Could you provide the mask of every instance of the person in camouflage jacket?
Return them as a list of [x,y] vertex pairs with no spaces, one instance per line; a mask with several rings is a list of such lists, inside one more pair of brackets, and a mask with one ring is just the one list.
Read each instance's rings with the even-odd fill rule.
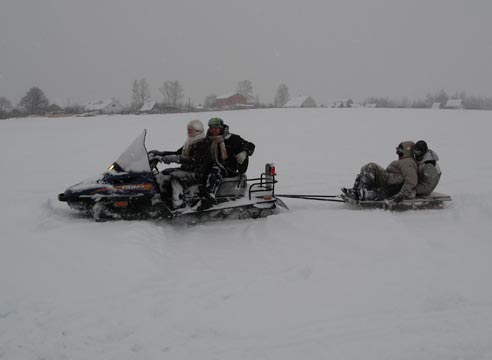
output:
[[400,202],[405,199],[411,199],[415,197],[416,193],[415,189],[418,183],[418,167],[413,155],[413,149],[415,145],[412,141],[404,141],[397,146],[396,151],[399,159],[392,162],[385,169],[375,163],[370,163],[363,166],[356,178],[353,188],[349,189],[342,187],[342,191],[346,196],[356,200],[379,200],[388,199],[395,202]]

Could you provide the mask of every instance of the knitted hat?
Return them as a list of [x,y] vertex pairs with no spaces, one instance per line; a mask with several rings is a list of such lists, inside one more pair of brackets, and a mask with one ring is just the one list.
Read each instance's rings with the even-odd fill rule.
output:
[[208,122],[208,126],[211,127],[224,127],[224,123],[222,119],[217,117],[212,117]]

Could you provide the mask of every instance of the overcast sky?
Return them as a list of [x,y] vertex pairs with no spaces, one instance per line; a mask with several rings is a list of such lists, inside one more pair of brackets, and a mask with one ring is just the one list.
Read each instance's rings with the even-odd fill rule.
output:
[[292,95],[311,95],[320,104],[336,98],[352,98],[360,101],[370,96],[417,99],[441,89],[451,93],[464,90],[471,95],[492,96],[492,1],[488,0],[255,0],[240,1],[228,0],[0,0],[0,94],[16,104],[31,86],[39,86],[52,102],[67,106],[67,101],[82,103],[93,100],[116,97],[123,103],[129,103],[132,80],[147,78],[153,99],[161,101],[162,96],[158,89],[167,80],[179,80],[183,86],[186,98],[196,104],[202,103],[206,95],[213,93],[219,95],[234,91],[239,80],[251,79],[255,93],[264,102],[272,101],[279,84],[286,83]]

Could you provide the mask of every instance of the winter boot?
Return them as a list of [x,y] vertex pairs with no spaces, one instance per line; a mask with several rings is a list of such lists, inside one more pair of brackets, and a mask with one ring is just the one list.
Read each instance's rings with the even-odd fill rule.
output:
[[352,188],[348,188],[342,187],[341,190],[344,195],[349,198],[357,201],[360,200],[360,190],[359,190]]
[[202,197],[198,205],[197,210],[199,211],[203,211],[208,209],[217,203],[216,199],[214,195],[209,193],[205,193]]

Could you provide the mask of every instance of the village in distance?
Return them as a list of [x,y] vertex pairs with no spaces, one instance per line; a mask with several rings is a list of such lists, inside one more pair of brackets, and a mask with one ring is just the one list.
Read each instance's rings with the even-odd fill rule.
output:
[[88,117],[103,114],[160,114],[185,112],[237,110],[264,108],[314,108],[318,107],[345,108],[418,108],[447,109],[492,110],[492,98],[469,96],[464,92],[449,95],[443,90],[427,94],[424,99],[411,101],[407,99],[397,100],[380,97],[370,97],[360,102],[355,101],[349,98],[333,100],[325,104],[319,103],[310,95],[290,96],[288,85],[280,84],[275,94],[275,99],[273,103],[264,103],[260,101],[259,97],[254,95],[253,86],[251,80],[243,80],[238,82],[235,90],[221,95],[209,94],[205,98],[202,104],[192,104],[191,100],[185,101],[184,90],[179,81],[166,81],[159,90],[161,94],[161,101],[153,100],[146,78],[133,81],[131,89],[131,104],[123,104],[116,98],[94,100],[84,104],[68,104],[64,107],[51,102],[40,87],[31,87],[16,106],[5,97],[0,96],[0,119],[33,116],[62,117],[69,116],[84,116]]

